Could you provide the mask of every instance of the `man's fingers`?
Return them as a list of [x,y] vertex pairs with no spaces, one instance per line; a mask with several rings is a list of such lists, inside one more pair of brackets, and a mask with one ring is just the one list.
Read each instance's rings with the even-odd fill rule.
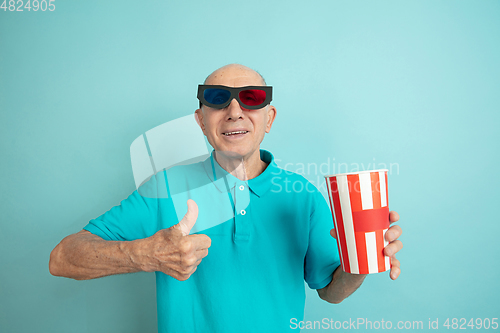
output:
[[397,240],[396,240],[387,245],[384,249],[384,254],[387,256],[392,256],[396,254],[397,252],[403,248],[403,245],[401,241]]
[[392,280],[395,280],[399,276],[401,271],[400,266],[400,264],[399,259],[398,261],[394,255],[393,257],[391,257],[391,266],[390,276]]
[[188,208],[187,212],[183,218],[179,223],[182,233],[185,236],[189,234],[192,228],[196,222],[198,215],[198,207],[194,200],[190,199],[188,199],[187,204]]
[[398,213],[394,211],[390,211],[389,213],[389,217],[390,223],[393,223],[398,221],[399,219],[399,215]]
[[389,242],[391,242],[399,238],[400,235],[401,237],[402,231],[402,230],[400,226],[399,225],[395,225],[391,227],[390,227],[385,234],[385,239]]
[[200,262],[202,258],[205,258],[208,254],[208,249],[200,249],[202,250],[197,250],[197,257],[200,258],[199,260]]
[[335,229],[331,229],[330,231],[330,235],[334,238],[337,239],[336,231]]
[[193,245],[193,249],[197,250],[201,250],[208,249],[211,245],[211,238],[204,234],[194,234],[192,235],[188,235],[189,239],[192,243]]

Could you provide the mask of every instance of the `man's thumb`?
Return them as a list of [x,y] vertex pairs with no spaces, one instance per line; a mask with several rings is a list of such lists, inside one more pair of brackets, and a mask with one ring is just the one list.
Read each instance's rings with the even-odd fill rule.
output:
[[192,228],[196,222],[198,215],[198,207],[194,200],[190,199],[188,199],[187,204],[188,208],[187,212],[183,218],[179,223],[179,225],[183,235],[185,236],[189,234]]

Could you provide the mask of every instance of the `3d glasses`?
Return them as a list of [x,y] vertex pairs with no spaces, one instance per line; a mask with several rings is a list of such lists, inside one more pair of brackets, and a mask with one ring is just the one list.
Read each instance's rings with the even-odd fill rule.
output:
[[219,85],[199,85],[197,98],[200,100],[200,109],[202,104],[213,108],[222,109],[228,106],[234,98],[236,99],[242,108],[253,110],[259,109],[270,103],[272,99],[272,86],[256,86],[234,87],[230,87]]

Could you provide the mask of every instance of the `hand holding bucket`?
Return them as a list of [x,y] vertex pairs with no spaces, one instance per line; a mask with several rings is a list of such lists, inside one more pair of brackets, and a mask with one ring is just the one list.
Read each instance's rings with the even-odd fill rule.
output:
[[[390,217],[388,203],[387,169],[379,170],[364,171],[325,176],[335,225],[337,243],[341,259],[342,268],[345,272],[355,274],[370,274],[384,272],[391,269],[391,258],[384,253],[384,248],[389,244],[385,236],[390,224]],[[392,266],[396,263],[399,271],[399,262],[393,257]],[[393,278],[398,277],[395,272]]]

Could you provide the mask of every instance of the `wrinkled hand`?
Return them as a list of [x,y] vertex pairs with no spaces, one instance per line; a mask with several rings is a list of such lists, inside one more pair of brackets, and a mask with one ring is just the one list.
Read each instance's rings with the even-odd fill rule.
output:
[[[394,225],[389,228],[385,234],[385,238],[389,243],[384,249],[384,255],[391,257],[391,265],[390,278],[393,280],[397,279],[401,272],[400,267],[400,262],[396,258],[395,254],[403,248],[402,242],[398,239],[402,232],[402,228],[398,225]],[[390,223],[398,222],[399,218],[399,214],[394,211],[389,211],[389,217]],[[331,229],[330,233],[332,237],[337,238],[335,229]]]
[[190,231],[196,222],[198,215],[198,207],[194,201],[190,199],[187,201],[188,211],[181,221],[177,224],[167,229],[160,230],[150,237],[143,240],[138,251],[141,262],[142,270],[149,272],[156,271],[160,271],[178,280],[183,281],[188,279],[196,270],[202,259],[208,255],[208,249],[211,245],[211,240],[207,235],[201,234],[188,235]]

